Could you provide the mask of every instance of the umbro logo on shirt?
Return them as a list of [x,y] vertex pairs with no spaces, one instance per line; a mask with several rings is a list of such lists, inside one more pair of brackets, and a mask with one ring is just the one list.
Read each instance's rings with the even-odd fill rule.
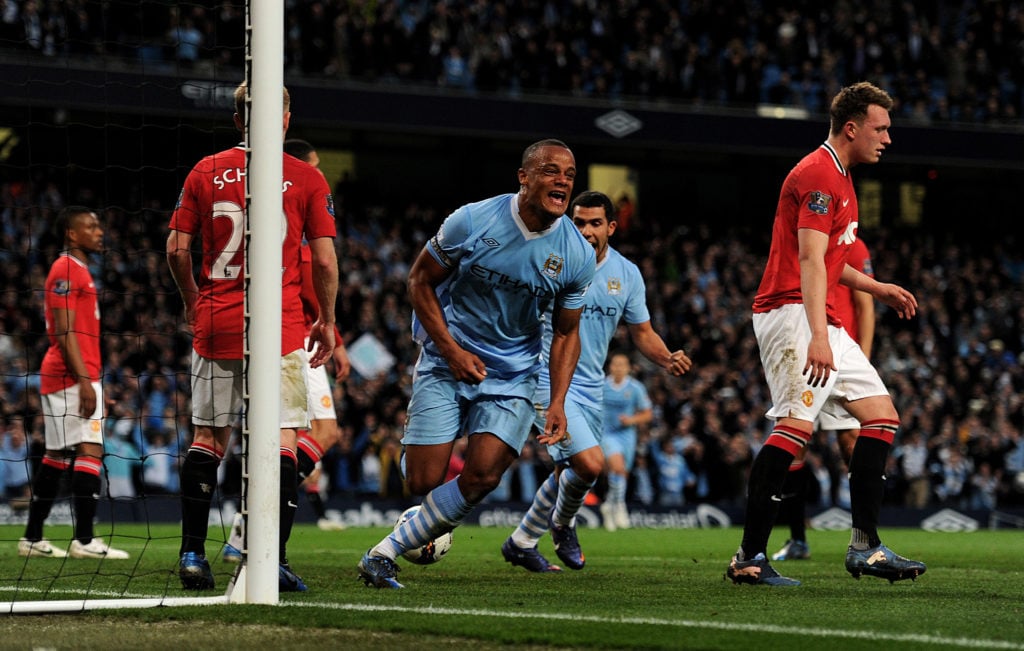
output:
[[500,242],[492,238],[487,238],[481,238],[481,241],[488,246],[492,248],[500,247]]

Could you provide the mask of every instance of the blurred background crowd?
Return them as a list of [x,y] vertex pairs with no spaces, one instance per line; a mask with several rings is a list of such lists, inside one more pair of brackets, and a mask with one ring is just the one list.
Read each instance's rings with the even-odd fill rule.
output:
[[[878,276],[913,289],[921,305],[919,316],[907,323],[880,305],[874,359],[897,402],[903,421],[888,473],[890,502],[920,507],[936,503],[979,508],[1023,503],[1024,443],[1021,439],[1024,389],[1024,254],[1010,242],[956,243],[923,230],[911,232],[865,232]],[[680,220],[674,215],[651,214],[618,232],[613,244],[639,265],[646,279],[653,324],[672,346],[682,346],[696,363],[690,375],[672,379],[634,354],[635,375],[645,383],[654,402],[655,421],[642,431],[639,458],[629,492],[633,500],[652,503],[663,499],[658,462],[671,463],[650,450],[681,455],[686,463],[683,502],[742,503],[747,469],[771,424],[763,418],[769,400],[750,323],[750,307],[767,251],[768,235]],[[127,478],[126,492],[175,492],[177,456],[189,442],[189,336],[181,321],[181,308],[160,247],[165,237],[169,206],[136,219],[112,208],[102,212],[107,251],[94,260],[93,274],[100,284],[110,477]],[[361,215],[339,214],[345,236],[339,240],[341,287],[338,303],[339,325],[349,346],[366,335],[378,340],[396,359],[390,370],[367,378],[357,373],[334,388],[343,440],[324,460],[325,490],[341,496],[405,496],[398,465],[412,363],[418,353],[409,335],[411,311],[404,288],[409,263],[449,210],[413,205],[396,215],[383,206],[367,205]],[[15,188],[5,182],[0,207],[3,243],[0,249],[0,356],[5,478],[14,493],[26,483],[24,445],[35,455],[43,437],[36,372],[46,344],[40,288],[58,244],[45,230],[64,199],[44,186]],[[821,483],[821,505],[846,503],[845,470],[831,434],[818,433],[809,458]],[[545,451],[531,443],[494,498],[524,500],[551,469]],[[630,351],[629,337],[621,330],[612,349]]]
[[[704,2],[556,0],[523,2],[286,1],[286,73],[380,84],[418,84],[463,92],[542,93],[735,107],[772,103],[818,112],[842,84],[867,78],[892,91],[903,122],[1018,122],[1024,99],[1024,5],[1018,2],[896,2],[839,0],[823,10],[818,3]],[[162,249],[174,197],[114,197],[88,184],[69,185],[43,169],[30,176],[0,179],[0,482],[12,507],[24,505],[33,460],[41,453],[43,430],[36,375],[46,344],[41,288],[60,244],[49,229],[58,210],[68,203],[97,206],[105,230],[106,252],[93,260],[93,275],[101,289],[107,440],[107,483],[114,496],[177,492],[177,462],[190,440],[189,337]],[[927,213],[919,228],[864,230],[877,276],[915,291],[921,313],[907,323],[879,305],[874,357],[904,421],[888,469],[888,503],[919,507],[940,504],[981,510],[1024,503],[1024,255],[1013,233],[967,238],[956,232],[929,228]],[[673,348],[683,347],[696,364],[687,377],[672,379],[634,354],[634,373],[649,388],[655,419],[643,432],[629,499],[641,503],[743,503],[747,470],[770,425],[764,417],[769,400],[750,323],[750,308],[767,253],[770,232],[692,217],[679,206],[647,206],[611,242],[643,270],[654,327]],[[454,205],[395,204],[364,196],[342,178],[336,181],[341,276],[337,319],[347,345],[376,340],[396,359],[383,373],[354,374],[334,388],[343,441],[325,456],[323,489],[341,498],[406,496],[397,464],[414,359],[405,282],[409,264]],[[240,2],[129,2],[0,0],[0,51],[43,58],[74,57],[88,63],[218,70],[241,64],[243,27]],[[849,505],[845,469],[831,433],[816,434],[808,459],[820,482],[819,505]],[[527,502],[551,467],[545,451],[531,442],[492,498]],[[678,468],[683,459],[682,482],[661,482],[660,466]],[[237,470],[230,462],[224,469],[225,493],[237,492]],[[624,330],[612,348],[631,351]]]
[[[915,122],[1011,123],[1019,119],[1024,105],[1024,8],[1015,0],[840,0],[830,3],[798,1],[775,3],[746,0],[514,0],[506,3],[481,0],[286,0],[285,73],[386,84],[416,84],[468,92],[532,93],[679,102],[723,107],[773,104],[819,112],[841,86],[865,79],[890,90],[897,99],[896,115]],[[115,2],[92,0],[0,0],[0,46],[45,57],[104,58],[148,66],[208,71],[243,64],[244,4],[237,0]]]

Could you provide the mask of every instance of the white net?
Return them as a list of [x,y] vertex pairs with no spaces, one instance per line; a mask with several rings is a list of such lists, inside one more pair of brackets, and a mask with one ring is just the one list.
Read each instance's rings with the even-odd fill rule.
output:
[[[176,575],[180,537],[179,464],[191,441],[189,367],[191,340],[165,256],[168,219],[186,174],[198,158],[238,142],[231,120],[233,89],[245,73],[246,3],[180,3],[144,1],[83,2],[7,4],[17,19],[4,21],[0,41],[0,346],[2,425],[0,436],[0,545],[7,549],[0,562],[0,612],[61,611],[196,602],[195,593],[184,593]],[[72,548],[76,514],[72,467],[60,474],[42,534],[56,551],[22,542],[45,447],[39,368],[48,347],[44,303],[46,275],[64,245],[53,229],[61,208],[76,204],[97,212],[104,234],[103,250],[88,257],[88,267],[96,286],[100,321],[105,450],[94,533],[104,544],[127,553],[128,559],[94,558]],[[236,436],[219,473],[207,547],[219,589],[214,600],[222,600],[235,566],[220,561],[241,491],[240,445]]]

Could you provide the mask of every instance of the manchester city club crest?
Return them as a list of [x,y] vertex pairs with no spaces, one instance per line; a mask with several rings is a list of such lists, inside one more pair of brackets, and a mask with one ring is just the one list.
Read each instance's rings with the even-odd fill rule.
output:
[[608,295],[617,295],[621,294],[622,287],[621,286],[621,280],[618,278],[608,278],[607,285],[607,291]]
[[556,278],[561,272],[564,266],[564,259],[556,254],[552,253],[548,257],[542,268],[544,274],[552,278]]

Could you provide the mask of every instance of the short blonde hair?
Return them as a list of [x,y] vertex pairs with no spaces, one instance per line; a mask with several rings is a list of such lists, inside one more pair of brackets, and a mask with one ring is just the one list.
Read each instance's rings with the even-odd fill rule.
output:
[[[234,91],[234,95],[235,113],[243,117],[245,113],[245,105],[247,93],[247,84],[244,80]],[[283,109],[285,113],[290,112],[290,94],[285,86],[283,89]]]

